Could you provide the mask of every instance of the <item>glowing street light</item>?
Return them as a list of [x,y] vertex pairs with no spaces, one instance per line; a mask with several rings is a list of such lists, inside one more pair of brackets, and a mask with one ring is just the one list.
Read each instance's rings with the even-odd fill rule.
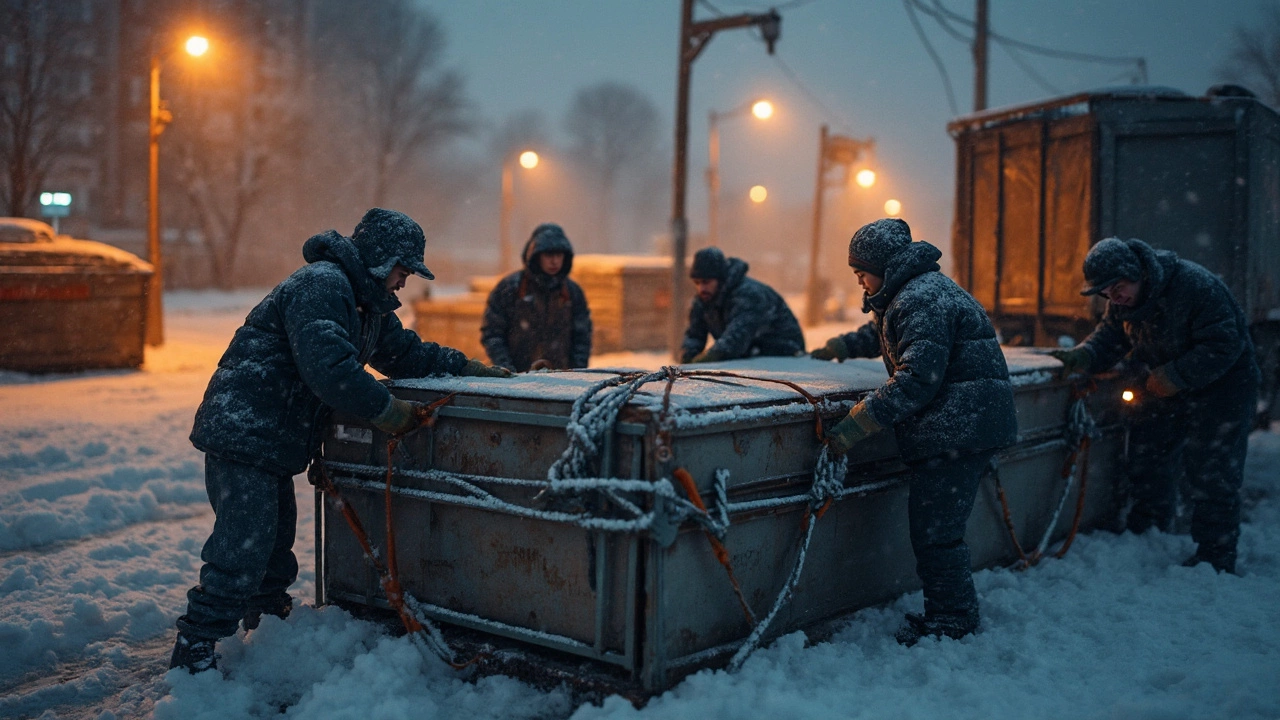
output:
[[500,268],[501,273],[510,272],[512,264],[512,249],[510,239],[511,216],[514,204],[514,171],[512,159],[516,160],[521,167],[530,170],[534,168],[539,164],[540,158],[536,151],[526,150],[521,152],[509,154],[502,164],[502,179],[499,238]]
[[708,189],[708,242],[710,246],[718,246],[718,210],[720,190],[719,163],[720,150],[719,135],[719,121],[749,112],[755,117],[762,120],[769,119],[774,114],[774,107],[769,100],[760,99],[743,104],[725,113],[719,113],[713,109],[708,114],[708,140],[709,162],[706,174]]
[[[146,344],[153,346],[162,345],[164,340],[162,296],[163,288],[163,262],[160,239],[159,218],[159,137],[173,117],[160,98],[160,75],[162,62],[170,53],[161,53],[153,49],[150,60],[149,164],[148,195],[148,259],[154,268],[148,284],[147,329]],[[194,57],[202,56],[210,49],[208,38],[192,35],[184,44],[185,52]]]
[[768,193],[767,189],[761,185],[753,185],[749,191],[749,197],[751,201],[758,204],[763,202],[767,199]]
[[864,188],[868,188],[875,184],[876,177],[875,172],[869,169],[864,169],[857,172],[855,176],[855,180],[858,185]]
[[[825,302],[825,291],[820,281],[819,264],[823,210],[823,194],[825,189],[834,185],[828,179],[829,170],[843,166],[845,174],[841,182],[847,183],[853,165],[874,148],[874,141],[870,139],[863,140],[829,133],[828,125],[822,125],[820,131],[818,161],[812,221],[812,231],[806,293],[806,325],[813,326],[822,322],[822,308]],[[867,187],[874,183],[875,175],[873,171],[863,169],[853,177],[860,186]]]
[[900,215],[902,208],[901,202],[895,199],[889,199],[884,204],[884,210],[886,215],[890,217],[896,217]]

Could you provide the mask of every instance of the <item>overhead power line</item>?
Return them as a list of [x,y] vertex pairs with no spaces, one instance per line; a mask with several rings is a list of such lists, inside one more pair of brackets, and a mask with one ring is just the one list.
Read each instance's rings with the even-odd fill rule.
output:
[[958,115],[959,111],[951,81],[945,65],[933,47],[927,36],[916,15],[917,3],[912,0],[904,0],[904,4],[914,29],[942,78],[949,105],[953,115]]

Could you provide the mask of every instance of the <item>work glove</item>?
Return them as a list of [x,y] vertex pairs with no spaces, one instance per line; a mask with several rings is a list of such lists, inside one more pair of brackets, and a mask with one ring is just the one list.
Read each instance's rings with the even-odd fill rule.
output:
[[492,366],[471,358],[458,374],[460,376],[504,378],[508,378],[513,377],[513,373],[505,368],[496,365]]
[[842,362],[850,357],[849,349],[847,345],[841,337],[837,336],[828,340],[822,348],[815,349],[808,354],[812,359],[827,361],[834,360]]
[[421,404],[393,397],[389,405],[377,416],[371,419],[371,423],[381,431],[394,436],[404,435],[420,426],[426,413],[418,411],[418,408],[425,407]]
[[550,370],[554,369],[553,364],[548,360],[539,358],[532,363],[529,370],[533,372]]
[[680,361],[681,364],[687,364],[693,361],[693,359],[699,354],[695,352],[690,350],[683,350]]
[[883,429],[883,426],[876,421],[865,408],[864,403],[858,403],[845,418],[829,429],[826,433],[827,448],[833,454],[838,456],[846,454],[858,443]]
[[706,363],[717,362],[724,359],[724,353],[713,346],[696,355],[686,362],[691,363]]
[[1154,370],[1148,375],[1144,385],[1146,391],[1158,397],[1163,398],[1171,397],[1179,392],[1180,388],[1169,378],[1167,373],[1162,366]]
[[1080,373],[1086,373],[1093,361],[1093,353],[1084,347],[1076,347],[1071,349],[1057,350],[1052,350],[1048,354],[1063,363],[1062,377]]

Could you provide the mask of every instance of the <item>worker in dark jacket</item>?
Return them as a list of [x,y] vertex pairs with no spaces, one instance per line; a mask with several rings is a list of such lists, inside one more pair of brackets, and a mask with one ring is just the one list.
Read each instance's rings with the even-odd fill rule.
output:
[[1014,443],[1017,429],[1012,389],[1007,367],[993,327],[978,301],[939,271],[940,250],[926,242],[913,242],[906,222],[891,217],[861,227],[849,243],[849,263],[865,293],[863,306],[875,318],[855,332],[833,338],[810,355],[824,360],[882,356],[890,379],[858,402],[847,416],[827,432],[829,451],[842,455],[860,441],[886,429],[893,429],[902,459],[910,471],[908,508],[909,532],[924,593],[924,615],[909,613],[895,637],[902,644],[911,646],[924,636],[962,637],[974,631],[979,623],[979,610],[964,533],[981,476],[995,452]]
[[481,340],[491,361],[496,365],[520,372],[536,369],[586,368],[591,352],[593,327],[587,302],[581,287],[568,277],[572,268],[574,254],[572,246],[559,225],[548,223],[537,226],[523,250],[524,269],[509,274],[498,283],[488,296],[481,331]]
[[425,239],[418,224],[402,213],[375,208],[366,213],[349,239],[332,230],[312,237],[302,247],[307,264],[282,282],[251,311],[220,360],[196,414],[190,441],[206,454],[206,489],[216,517],[213,530],[201,553],[200,584],[189,590],[187,611],[177,622],[179,633],[169,665],[195,672],[216,668],[215,640],[234,634],[241,621],[251,630],[263,613],[286,617],[293,603],[286,589],[295,581],[299,567],[292,551],[297,515],[292,477],[303,471],[320,444],[330,408],[363,418],[388,434],[404,434],[422,422],[413,404],[396,398],[363,367],[368,364],[390,378],[423,377],[431,374],[505,376],[510,373],[468,359],[456,350],[423,341],[403,327],[393,311],[401,305],[395,295],[410,274],[434,278],[423,262]]
[[1174,517],[1179,470],[1184,472],[1191,490],[1191,535],[1198,548],[1185,564],[1210,563],[1217,571],[1234,572],[1241,510],[1240,493],[1249,432],[1255,411],[1260,375],[1245,316],[1223,281],[1200,265],[1135,239],[1108,238],[1097,243],[1085,258],[1084,273],[1088,286],[1083,294],[1097,294],[1109,300],[1103,318],[1094,331],[1078,347],[1050,353],[1064,362],[1064,373],[1105,371],[1126,357],[1148,368],[1143,391],[1139,392],[1129,436],[1129,479],[1133,505],[1126,522],[1133,533],[1155,528],[1168,530]]
[[[703,248],[695,254],[690,273],[696,289],[682,346],[682,363],[713,362],[757,356],[793,356],[804,352],[804,338],[799,323],[781,296],[766,284],[747,277],[748,264],[739,258],[726,258],[718,248]],[[714,339],[714,345],[705,351],[708,332]]]

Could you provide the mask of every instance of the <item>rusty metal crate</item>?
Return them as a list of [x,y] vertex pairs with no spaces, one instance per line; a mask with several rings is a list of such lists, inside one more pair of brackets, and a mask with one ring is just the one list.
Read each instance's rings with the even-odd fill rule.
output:
[[[645,532],[610,532],[536,517],[538,483],[568,445],[565,429],[574,399],[605,375],[596,372],[522,375],[519,380],[431,379],[393,383],[395,395],[428,402],[456,392],[433,428],[412,435],[396,453],[393,486],[401,584],[439,621],[612,665],[644,692],[660,691],[691,670],[726,659],[751,631],[727,578],[695,523],[664,527],[660,513]],[[623,409],[613,433],[606,436],[599,475],[659,482],[681,467],[690,472],[704,498],[714,497],[717,472],[729,472],[724,487],[731,520],[724,541],[747,600],[760,617],[767,611],[795,563],[818,449],[813,407],[796,392],[768,380],[793,380],[816,398],[822,415],[833,419],[886,377],[879,361],[852,361],[839,365],[792,358],[760,358],[715,366],[757,379],[717,378],[678,381],[672,386],[669,415],[660,413],[664,384],[651,383]],[[840,498],[817,523],[795,594],[771,626],[771,637],[895,597],[918,586],[907,529],[905,481],[891,433],[856,447]],[[1064,492],[1061,470],[1068,451],[1063,435],[1071,389],[1054,378],[1055,360],[1012,351],[1020,429],[1018,444],[1002,453],[1001,474],[1016,527],[1032,545],[1045,531]],[[317,601],[372,607],[387,607],[375,575],[331,502],[323,503],[317,529]],[[381,434],[349,418],[336,417],[325,445],[325,459],[346,498],[363,518],[381,518],[386,449]],[[1116,515],[1115,486],[1122,439],[1108,388],[1089,400],[1104,428],[1091,453],[1082,526],[1112,525]],[[966,534],[976,568],[1013,560],[1013,549],[989,480],[984,482]],[[474,484],[513,505],[503,509],[455,490],[446,479],[452,474],[485,477]],[[1070,507],[1049,534],[1061,538],[1072,522]],[[385,540],[379,523],[369,523],[375,545]],[[530,481],[512,486],[501,479]]]

